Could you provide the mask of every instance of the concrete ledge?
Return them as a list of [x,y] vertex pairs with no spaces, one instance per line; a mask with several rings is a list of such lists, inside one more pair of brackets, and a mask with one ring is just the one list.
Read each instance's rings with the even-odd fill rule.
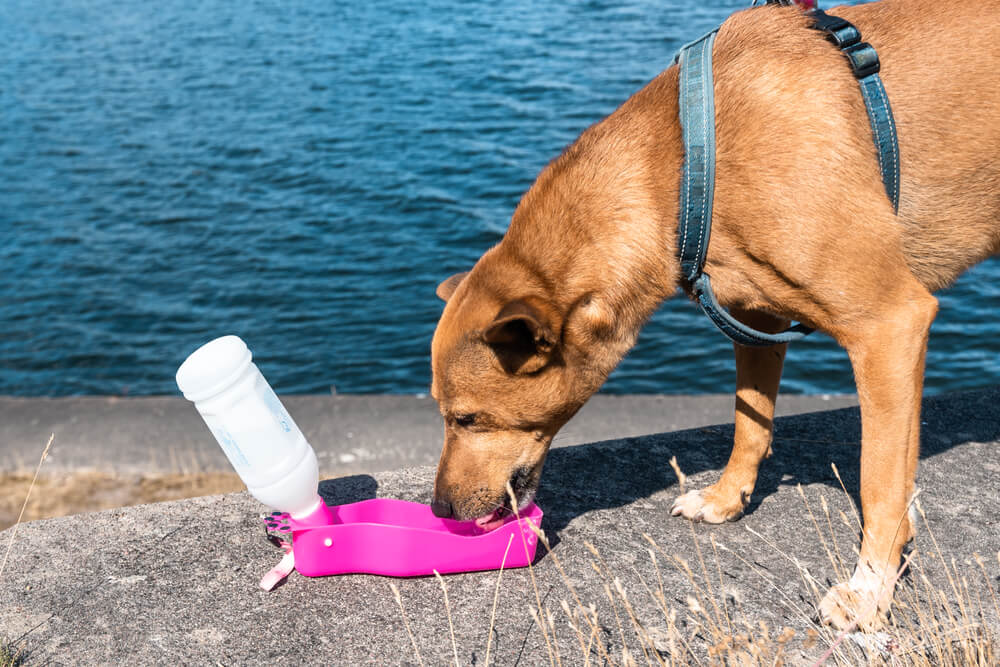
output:
[[[26,645],[29,663],[274,663],[394,664],[418,662],[389,584],[397,585],[423,662],[473,664],[483,664],[497,573],[446,576],[456,646],[453,650],[441,585],[433,578],[397,580],[361,575],[311,579],[294,574],[271,594],[258,590],[257,581],[281,554],[263,539],[256,517],[262,507],[243,493],[34,522],[19,527],[5,571],[0,576],[0,634]],[[809,644],[813,595],[791,558],[806,566],[821,588],[834,576],[826,551],[835,547],[849,559],[857,534],[837,517],[853,511],[829,468],[834,461],[852,492],[858,485],[859,417],[853,408],[783,418],[778,422],[774,457],[765,464],[749,513],[741,522],[719,526],[693,525],[667,515],[679,485],[667,462],[674,455],[695,487],[713,481],[728,456],[732,428],[726,425],[556,449],[550,455],[539,499],[554,552],[539,559],[534,570],[542,606],[553,613],[555,640],[565,665],[582,663],[581,649],[560,608],[560,600],[576,607],[569,584],[585,604],[594,603],[601,624],[600,639],[620,662],[623,641],[642,663],[642,653],[621,603],[612,611],[586,542],[599,549],[610,576],[617,577],[657,648],[669,650],[668,626],[649,591],[662,583],[666,605],[677,612],[677,630],[704,660],[711,634],[702,614],[691,611],[688,598],[697,594],[685,573],[667,560],[673,553],[690,563],[698,586],[706,587],[699,562],[704,557],[714,600],[733,625],[733,633],[757,632],[762,621],[774,638],[785,625],[796,633],[784,647],[786,663],[799,664],[823,652],[825,639]],[[969,621],[1000,633],[987,582],[971,558],[982,553],[993,589],[1000,588],[996,553],[1000,547],[997,498],[1000,493],[1000,388],[925,400],[921,501],[945,559],[953,558],[968,582]],[[549,663],[546,640],[528,612],[536,600],[528,570],[503,573],[490,659],[504,665]],[[326,481],[321,488],[329,503],[346,503],[377,495],[427,501],[434,469],[422,467],[375,475],[358,475]],[[919,566],[936,588],[952,591],[925,529],[916,540]],[[796,486],[800,484],[826,535],[822,543]],[[646,533],[663,549],[658,568],[652,567]],[[819,506],[823,496],[833,511],[832,536]],[[851,641],[840,645],[851,663],[861,659]],[[920,577],[908,577],[906,590],[923,589]],[[12,529],[0,534],[4,550]],[[899,606],[897,617],[911,613]]]
[[[56,436],[44,469],[50,473],[86,469],[127,474],[231,471],[231,467],[191,404],[181,397],[96,397],[30,398],[0,397],[0,469],[7,471],[33,470],[50,433]],[[331,476],[377,472],[436,463],[441,452],[443,428],[436,404],[431,398],[399,395],[337,396],[282,396],[283,402],[316,451],[323,474]],[[733,396],[624,396],[598,395],[563,429],[556,441],[556,447],[675,430],[732,421]],[[780,397],[777,414],[784,415],[856,405],[854,396],[789,396]]]

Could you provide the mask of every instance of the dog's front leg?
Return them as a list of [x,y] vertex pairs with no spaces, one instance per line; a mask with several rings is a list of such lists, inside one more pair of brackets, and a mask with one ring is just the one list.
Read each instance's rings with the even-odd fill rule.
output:
[[855,622],[862,629],[870,630],[879,627],[891,603],[903,546],[913,537],[915,528],[908,510],[912,496],[919,453],[920,407],[927,340],[930,326],[937,310],[937,300],[912,279],[909,284],[900,285],[885,309],[843,338],[837,337],[848,351],[855,374],[862,417],[861,498],[864,526],[859,562],[851,579],[833,587],[819,604],[820,620],[843,630]]
[[[736,520],[741,517],[754,489],[761,461],[771,453],[774,408],[787,345],[780,345],[764,348],[746,347],[734,343],[737,373],[734,444],[730,458],[718,482],[705,488],[685,493],[675,501],[672,511],[673,516],[682,515],[692,520],[713,523]],[[788,322],[764,313],[734,310],[733,314],[743,322],[759,330],[770,332],[782,331]]]

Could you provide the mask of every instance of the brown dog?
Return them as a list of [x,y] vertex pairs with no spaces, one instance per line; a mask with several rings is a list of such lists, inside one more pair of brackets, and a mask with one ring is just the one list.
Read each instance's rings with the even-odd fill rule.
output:
[[[990,2],[943,3],[936,0],[887,0],[829,11],[855,24],[881,56],[883,80],[897,121],[901,164],[901,202],[896,216],[883,188],[862,96],[843,55],[796,9],[771,6],[739,12],[725,21],[716,39],[714,61],[717,141],[717,172],[712,235],[705,267],[720,302],[748,325],[775,332],[794,319],[827,333],[846,349],[853,364],[862,414],[861,497],[865,529],[855,576],[830,590],[819,608],[823,620],[843,628],[860,613],[863,626],[874,625],[888,607],[901,550],[915,530],[907,512],[917,467],[922,381],[928,330],[938,307],[932,292],[951,283],[967,268],[1000,250],[1000,23]],[[504,238],[469,271],[442,282],[437,293],[447,302],[432,343],[433,391],[447,425],[432,503],[437,513],[495,523],[510,481],[522,506],[531,499],[552,437],[598,388],[633,344],[644,321],[680,285],[677,246],[678,191],[683,152],[677,105],[677,68],[671,66],[547,166],[520,202]],[[718,483],[678,497],[673,514],[713,523],[739,517],[755,486],[759,464],[770,452],[773,413],[785,349],[736,347],[737,378],[734,450]]]

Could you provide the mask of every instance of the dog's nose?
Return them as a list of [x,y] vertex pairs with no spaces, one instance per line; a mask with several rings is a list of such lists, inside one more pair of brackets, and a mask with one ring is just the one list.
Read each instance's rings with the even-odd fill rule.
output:
[[450,502],[434,499],[431,504],[432,511],[435,516],[441,518],[448,518],[453,516],[453,509]]

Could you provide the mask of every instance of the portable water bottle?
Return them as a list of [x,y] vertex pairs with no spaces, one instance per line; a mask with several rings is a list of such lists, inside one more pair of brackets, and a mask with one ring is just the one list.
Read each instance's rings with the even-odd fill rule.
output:
[[287,513],[298,522],[325,524],[331,522],[329,510],[318,494],[318,464],[314,451],[257,367],[246,344],[238,336],[228,335],[210,341],[193,352],[178,369],[175,380],[186,398],[192,401],[251,494],[264,504]]
[[[385,498],[375,498],[329,508],[318,495],[318,468],[316,454],[254,363],[247,345],[237,336],[224,336],[205,344],[189,356],[176,372],[177,384],[186,398],[192,401],[254,498],[279,511],[263,516],[269,537],[286,552],[278,564],[263,576],[259,587],[269,591],[294,569],[309,577],[361,572],[391,576],[413,576],[528,566],[533,561],[538,541],[535,533],[540,527],[543,513],[535,504],[507,516],[500,526],[485,531],[475,522],[436,517],[428,504]],[[516,537],[525,548],[510,548]]]

